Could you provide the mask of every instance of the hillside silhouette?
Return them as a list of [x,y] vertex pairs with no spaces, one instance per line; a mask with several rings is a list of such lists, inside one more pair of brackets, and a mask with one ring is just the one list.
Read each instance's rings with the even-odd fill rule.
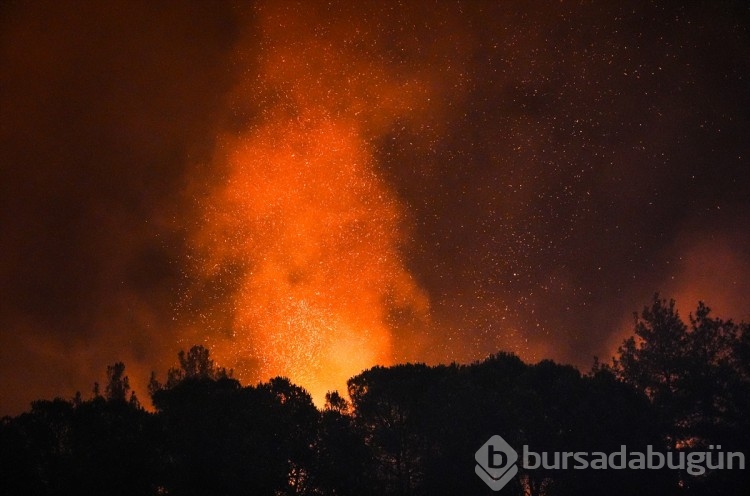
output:
[[[703,303],[684,321],[672,302],[656,297],[635,318],[633,337],[626,340],[611,363],[595,362],[589,373],[547,360],[528,365],[512,354],[500,352],[474,364],[377,366],[349,379],[347,395],[330,391],[323,410],[316,409],[308,392],[281,376],[256,385],[244,386],[211,360],[209,350],[198,345],[178,354],[178,366],[169,370],[163,383],[155,373],[148,389],[155,411],[147,411],[130,387],[124,363],[110,365],[105,386],[95,385],[92,397],[33,401],[29,412],[1,419],[0,434],[0,493],[7,495],[95,494],[100,495],[456,495],[493,494],[474,472],[474,453],[492,435],[499,434],[518,450],[525,444],[537,452],[616,452],[625,444],[629,449],[682,452],[705,451],[721,444],[722,451],[750,452],[750,326],[716,318]],[[749,480],[746,470],[711,470],[696,476],[681,470],[527,470],[520,466],[519,474],[500,493],[514,495],[659,494],[746,494]]]

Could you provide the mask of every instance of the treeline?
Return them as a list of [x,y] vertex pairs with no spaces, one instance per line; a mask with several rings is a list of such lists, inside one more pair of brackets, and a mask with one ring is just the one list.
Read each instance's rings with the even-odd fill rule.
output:
[[[625,444],[630,451],[693,451],[721,445],[722,450],[748,453],[750,442],[750,331],[746,325],[714,318],[703,304],[684,322],[670,302],[657,298],[636,317],[635,336],[624,343],[612,364],[595,363],[589,374],[547,360],[531,365],[503,352],[471,365],[430,366],[414,364],[372,368],[348,380],[348,400],[336,392],[329,393],[325,407],[318,411],[306,391],[282,377],[254,386],[243,386],[210,359],[208,350],[198,346],[179,354],[179,367],[170,370],[163,384],[153,377],[149,389],[155,412],[146,411],[132,392],[122,363],[109,367],[104,391],[95,385],[93,397],[34,402],[29,412],[3,420],[0,429],[0,495],[94,494],[99,495],[456,495],[493,494],[474,472],[474,453],[492,435],[499,434],[520,453],[523,444],[538,452],[616,452]],[[749,480],[746,470],[710,470],[696,477],[683,470],[566,470],[522,469],[500,493],[520,495],[655,494],[746,494]]]

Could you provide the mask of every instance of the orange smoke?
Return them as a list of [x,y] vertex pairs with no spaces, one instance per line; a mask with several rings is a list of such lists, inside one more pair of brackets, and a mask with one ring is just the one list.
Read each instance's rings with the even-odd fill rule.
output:
[[240,112],[256,108],[252,122],[240,123],[241,130],[223,135],[214,164],[225,171],[224,180],[204,199],[202,225],[193,239],[198,254],[198,270],[202,279],[232,278],[230,331],[209,343],[221,363],[234,368],[241,380],[262,380],[282,374],[309,389],[318,403],[328,389],[342,388],[348,378],[375,364],[387,365],[393,362],[393,334],[401,323],[396,316],[406,311],[420,327],[428,321],[428,298],[409,274],[399,251],[405,239],[402,205],[377,171],[373,141],[399,122],[417,117],[429,107],[427,85],[418,78],[404,76],[366,52],[372,42],[355,22],[339,22],[335,25],[310,21],[311,12],[267,6],[257,9],[263,48],[259,58],[253,48],[238,55],[238,63],[251,63],[258,68],[236,87],[232,104]]
[[[747,249],[747,241],[743,240],[744,233],[739,231],[735,234],[697,227],[692,227],[677,236],[668,253],[676,254],[668,264],[665,271],[666,277],[652,286],[658,288],[661,298],[673,299],[680,316],[685,323],[689,325],[689,316],[694,313],[701,301],[711,308],[711,316],[738,322],[749,322],[750,318],[746,296],[750,290],[750,283],[747,276],[750,272],[750,266],[743,254]],[[632,314],[622,320],[618,331],[612,333],[606,344],[607,355],[605,359],[616,355],[624,340],[632,336],[634,331],[634,322]],[[642,299],[631,306],[631,310],[639,314],[644,307],[650,305],[650,300],[645,289]]]
[[750,265],[742,255],[743,245],[741,235],[719,234],[705,232],[695,236],[692,240],[686,235],[679,238],[683,246],[669,281],[665,286],[668,292],[675,300],[681,315],[687,320],[688,313],[695,312],[699,301],[706,303],[712,310],[714,317],[731,318],[737,321],[748,321],[750,315],[747,306],[747,296],[750,286],[747,276]]

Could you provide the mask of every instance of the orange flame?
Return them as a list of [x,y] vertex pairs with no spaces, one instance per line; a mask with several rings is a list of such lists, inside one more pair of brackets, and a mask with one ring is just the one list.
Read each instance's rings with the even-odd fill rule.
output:
[[405,235],[402,226],[403,207],[377,171],[372,141],[389,130],[401,116],[426,108],[426,90],[419,80],[399,77],[384,65],[362,56],[361,47],[348,43],[359,35],[355,25],[322,28],[309,21],[303,11],[258,9],[266,50],[260,55],[259,72],[239,85],[234,96],[235,108],[261,107],[250,128],[223,136],[215,161],[227,171],[225,180],[214,188],[204,204],[201,228],[192,241],[201,253],[199,267],[202,278],[216,278],[226,273],[236,279],[232,299],[231,338],[211,345],[221,362],[237,365],[240,379],[265,379],[274,375],[285,375],[308,389],[319,403],[327,390],[342,387],[345,380],[372,365],[393,363],[392,334],[399,324],[393,314],[406,309],[421,323],[428,321],[428,298],[411,277],[399,251]]

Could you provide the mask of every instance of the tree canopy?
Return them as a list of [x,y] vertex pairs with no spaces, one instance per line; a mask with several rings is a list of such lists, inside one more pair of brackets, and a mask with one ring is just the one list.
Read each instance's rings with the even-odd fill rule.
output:
[[[750,332],[747,325],[717,318],[702,302],[684,321],[672,301],[656,297],[634,319],[634,336],[625,341],[611,364],[595,361],[591,371],[582,373],[574,367],[547,360],[527,365],[515,355],[501,352],[471,365],[406,364],[368,369],[347,381],[348,399],[336,390],[328,393],[322,410],[316,408],[308,392],[282,376],[245,387],[211,359],[209,350],[199,345],[178,353],[177,366],[168,370],[164,384],[153,373],[149,388],[154,411],[147,411],[135,397],[122,362],[107,367],[103,396],[96,384],[92,396],[35,401],[28,412],[0,422],[0,490],[1,494],[214,495],[425,495],[488,494],[488,489],[474,473],[474,453],[491,435],[500,434],[514,447],[529,445],[537,451],[615,452],[622,446],[680,452],[720,445],[726,450],[748,452],[750,433],[748,410],[750,398]],[[711,470],[697,477],[679,470],[521,470],[503,490],[507,494],[527,495],[620,494],[744,494],[749,481],[745,470]]]

